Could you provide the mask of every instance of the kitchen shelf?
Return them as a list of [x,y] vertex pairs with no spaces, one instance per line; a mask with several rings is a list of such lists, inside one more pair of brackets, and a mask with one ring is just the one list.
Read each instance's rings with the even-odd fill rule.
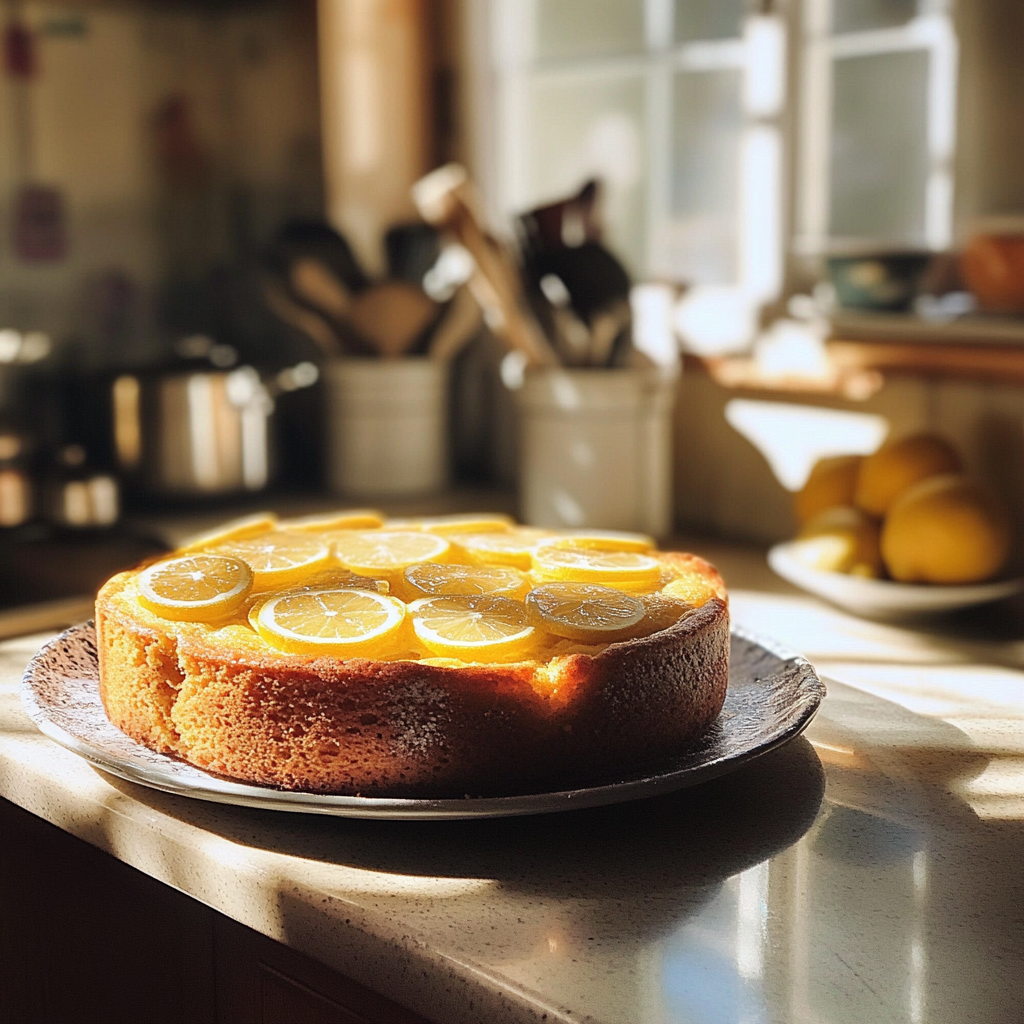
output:
[[898,340],[869,340],[834,337],[826,343],[831,372],[823,376],[767,376],[754,360],[748,356],[714,357],[685,356],[686,367],[705,371],[718,385],[732,390],[779,393],[805,397],[811,396],[864,401],[879,391],[888,375],[906,375],[1010,384],[1024,384],[1024,345],[977,343],[929,342]]

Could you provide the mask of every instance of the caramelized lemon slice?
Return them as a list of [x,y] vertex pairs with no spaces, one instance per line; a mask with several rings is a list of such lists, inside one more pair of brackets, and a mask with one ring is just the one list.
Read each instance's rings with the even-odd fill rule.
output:
[[699,574],[689,573],[675,578],[663,588],[662,592],[665,596],[687,602],[694,607],[700,607],[713,597],[719,596],[716,587]]
[[273,530],[277,523],[277,516],[270,512],[261,512],[232,520],[214,529],[189,538],[180,545],[178,550],[184,552],[208,548],[227,542],[255,536]]
[[476,595],[450,595],[421,599],[410,604],[408,609],[416,637],[433,655],[471,661],[495,662],[516,660],[527,656],[535,641],[535,629],[529,624],[524,606],[510,599],[490,594]]
[[655,547],[654,539],[644,534],[623,531],[605,530],[579,530],[567,532],[556,540],[550,542],[557,546],[582,548],[602,551],[646,553]]
[[256,630],[267,643],[282,651],[299,654],[319,654],[342,658],[379,656],[387,653],[396,640],[405,615],[405,606],[393,598],[368,590],[329,589],[290,593],[271,598],[262,604],[256,617]]
[[385,519],[378,511],[367,509],[354,509],[341,511],[322,513],[281,521],[280,525],[282,529],[297,531],[319,531],[357,529],[362,530],[377,529],[383,525]]
[[648,555],[634,552],[606,551],[564,545],[559,541],[538,546],[533,553],[533,566],[535,571],[550,581],[583,582],[601,584],[636,590],[659,587],[661,580],[661,562]]
[[339,561],[354,572],[367,575],[399,576],[406,567],[415,563],[445,560],[449,556],[451,548],[449,541],[443,537],[423,532],[405,531],[383,531],[371,532],[353,531],[333,533],[324,536],[333,543],[335,554]]
[[593,643],[609,642],[634,636],[645,615],[645,604],[627,594],[605,586],[585,583],[557,582],[535,588],[527,595],[526,604],[531,621],[555,635],[575,640]]
[[244,560],[252,569],[255,577],[253,591],[261,592],[293,586],[329,564],[332,558],[330,544],[314,534],[275,531],[252,538],[237,540],[217,545],[215,552]]
[[229,616],[242,605],[253,588],[254,576],[249,566],[240,559],[207,553],[198,553],[151,564],[138,575],[139,602],[150,611],[164,618],[180,621],[211,622]]
[[513,528],[503,532],[471,532],[450,534],[449,538],[467,551],[478,561],[490,565],[505,565],[524,570],[531,568],[533,550],[539,544],[552,536],[549,531],[526,528]]
[[530,588],[526,577],[515,569],[503,566],[471,566],[456,564],[422,563],[405,568],[404,577],[406,589],[417,597],[448,595],[494,594],[520,600]]

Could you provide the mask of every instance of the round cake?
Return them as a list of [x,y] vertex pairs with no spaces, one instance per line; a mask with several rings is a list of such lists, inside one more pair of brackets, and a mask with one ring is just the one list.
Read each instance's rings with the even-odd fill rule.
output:
[[139,743],[231,779],[292,790],[381,797],[451,797],[508,795],[604,783],[664,763],[712,726],[723,705],[728,679],[729,623],[725,589],[717,572],[697,555],[659,551],[641,535],[604,532],[562,534],[519,527],[503,516],[470,516],[400,522],[363,511],[281,522],[262,516],[231,524],[158,560],[111,578],[98,593],[96,612],[102,701],[112,722]]

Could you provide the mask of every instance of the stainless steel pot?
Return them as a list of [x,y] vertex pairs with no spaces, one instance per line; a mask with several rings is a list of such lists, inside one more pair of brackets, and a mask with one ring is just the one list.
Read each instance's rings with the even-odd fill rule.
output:
[[271,481],[274,468],[271,424],[274,407],[273,394],[252,366],[244,366],[228,371],[204,371],[143,375],[121,375],[113,382],[114,443],[121,471],[139,477],[149,491],[168,495],[214,495],[261,490]]

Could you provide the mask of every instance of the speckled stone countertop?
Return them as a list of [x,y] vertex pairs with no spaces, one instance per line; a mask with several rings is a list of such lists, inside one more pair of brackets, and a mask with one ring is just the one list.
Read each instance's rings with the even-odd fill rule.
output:
[[162,794],[105,776],[37,732],[21,710],[17,688],[22,669],[47,636],[25,636],[0,643],[0,795],[264,934],[302,951],[432,1020],[473,1024],[483,1021],[706,1022],[1009,1024],[1024,1018],[1024,615],[1013,604],[912,628],[855,620],[777,582],[755,550],[696,544],[722,568],[732,590],[734,619],[807,655],[832,682],[824,706],[805,736],[722,779],[687,792],[615,807],[530,818],[451,822],[379,821],[327,818],[221,806]]

